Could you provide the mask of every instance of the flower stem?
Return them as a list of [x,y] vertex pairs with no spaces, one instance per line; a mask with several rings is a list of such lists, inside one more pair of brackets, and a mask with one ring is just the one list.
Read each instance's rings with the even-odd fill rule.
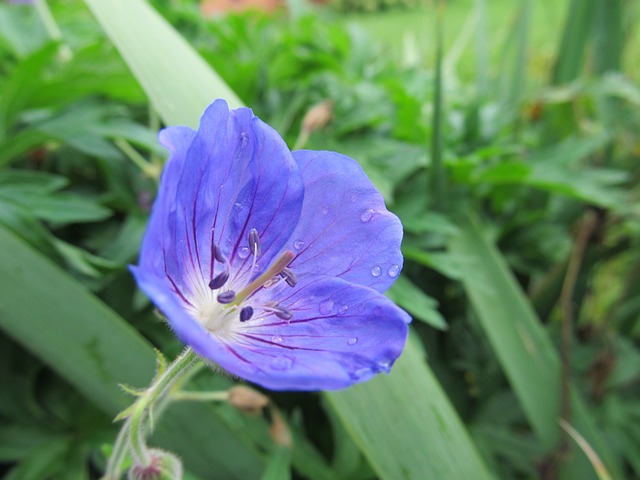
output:
[[130,452],[135,464],[144,466],[149,464],[151,460],[150,450],[146,444],[146,435],[153,429],[152,420],[153,409],[165,400],[170,390],[176,382],[187,377],[192,370],[199,365],[198,357],[192,349],[188,348],[163,371],[159,371],[153,382],[137,399],[131,407],[129,417],[124,424],[117,438],[112,456],[108,464],[104,479],[119,478],[126,450]]

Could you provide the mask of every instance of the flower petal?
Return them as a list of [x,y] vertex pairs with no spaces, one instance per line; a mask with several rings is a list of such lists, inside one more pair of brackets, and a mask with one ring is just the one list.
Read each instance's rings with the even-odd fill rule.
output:
[[[174,147],[168,166],[176,165],[171,175],[179,174],[179,180],[171,185],[167,192],[162,192],[164,200],[155,207],[149,228],[148,236],[164,237],[164,249],[154,253],[154,265],[165,263],[166,272],[180,289],[193,292],[210,281],[225,266],[214,260],[212,244],[216,243],[225,258],[236,265],[236,271],[242,266],[247,276],[260,274],[260,269],[250,273],[251,259],[240,258],[239,250],[248,248],[248,234],[251,229],[256,229],[262,242],[261,268],[266,268],[285,243],[296,225],[301,208],[303,193],[302,181],[296,164],[285,143],[273,129],[254,116],[250,109],[238,109],[230,112],[225,101],[217,100],[205,111],[196,135],[187,135],[191,140],[185,155],[186,138],[177,138],[186,131],[172,129],[161,137]],[[146,243],[143,254],[148,254]]]
[[180,340],[191,347],[196,353],[204,357],[221,357],[227,354],[223,344],[218,341],[188,313],[180,302],[179,297],[160,279],[147,270],[134,266],[129,266],[130,270],[134,276],[138,285],[166,317],[175,333]]
[[299,222],[286,247],[298,254],[291,266],[297,275],[327,275],[340,277],[351,282],[370,287],[382,293],[389,288],[399,274],[403,263],[400,247],[403,234],[402,226],[398,218],[386,209],[383,198],[367,177],[360,166],[351,158],[331,152],[296,151],[293,155],[297,162],[305,185],[305,194]]
[[164,261],[162,253],[165,249],[165,244],[169,237],[167,236],[168,227],[167,223],[170,216],[175,215],[175,202],[178,183],[185,164],[187,151],[196,135],[195,131],[187,127],[170,127],[161,131],[159,135],[160,143],[170,151],[170,157],[164,166],[156,199],[151,214],[146,232],[141,246],[139,263],[140,267],[152,270],[159,276],[164,276]]
[[[373,289],[349,283],[338,278],[322,277],[305,280],[294,289],[281,282],[272,289],[261,290],[252,299],[256,312],[251,320],[238,325],[233,343],[226,342],[233,354],[220,359],[214,357],[214,351],[210,357],[228,371],[265,387],[276,390],[311,390],[343,388],[355,383],[367,380],[377,373],[388,371],[403,349],[407,336],[410,317],[388,299]],[[276,315],[261,313],[258,306],[271,299],[278,299],[279,305],[293,312],[291,320],[283,320]]]

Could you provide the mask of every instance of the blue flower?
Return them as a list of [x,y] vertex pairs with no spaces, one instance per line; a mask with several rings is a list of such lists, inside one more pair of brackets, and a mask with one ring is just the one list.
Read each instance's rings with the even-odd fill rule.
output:
[[204,113],[198,131],[185,127],[170,127],[160,132],[160,141],[170,152],[142,246],[138,267],[131,267],[138,284],[166,316],[176,335],[199,355],[213,361],[229,373],[274,390],[340,389],[388,370],[404,348],[410,317],[382,295],[400,273],[403,259],[400,250],[403,229],[398,218],[386,210],[383,199],[354,160],[334,152],[290,151],[277,133],[245,108],[230,111],[224,100],[217,100]]

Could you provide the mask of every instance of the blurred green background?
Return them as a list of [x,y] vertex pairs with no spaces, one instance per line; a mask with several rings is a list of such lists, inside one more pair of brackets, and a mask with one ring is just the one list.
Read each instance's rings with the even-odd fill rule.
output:
[[[270,12],[210,13],[229,6],[182,0],[0,2],[0,449],[0,473],[8,479],[99,479],[119,427],[111,419],[132,400],[117,385],[146,386],[154,374],[154,347],[173,358],[182,348],[128,274],[127,264],[134,263],[166,153],[157,143],[156,132],[163,124],[195,126],[204,107],[217,97],[252,108],[293,146],[340,151],[358,160],[405,226],[405,270],[388,295],[414,317],[410,342],[391,374],[337,393],[268,393],[285,418],[294,440],[291,450],[277,445],[270,435],[271,415],[247,416],[223,403],[174,402],[158,421],[151,443],[178,452],[189,479],[541,479],[640,478],[640,137],[639,2],[635,0],[451,0],[447,1],[333,0],[323,6],[294,0]],[[203,371],[187,386],[192,390],[225,390],[234,382]]]

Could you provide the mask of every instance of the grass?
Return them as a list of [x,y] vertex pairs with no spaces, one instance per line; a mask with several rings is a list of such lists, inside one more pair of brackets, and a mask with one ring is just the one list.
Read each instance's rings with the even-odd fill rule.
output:
[[[422,62],[433,66],[434,54],[434,27],[437,7],[431,2],[428,6],[413,10],[403,10],[375,13],[351,13],[346,15],[347,20],[363,28],[374,38],[384,44],[392,54],[402,59],[412,55],[411,50],[415,48]],[[562,31],[567,0],[550,1],[545,0],[531,4],[531,17],[530,52],[529,65],[534,76],[546,78]],[[518,6],[526,3],[509,0],[488,0],[486,4],[486,29],[488,41],[489,65],[498,65],[503,46],[517,14]],[[476,3],[472,0],[458,0],[447,2],[445,7],[444,44],[445,52],[449,52],[451,48],[464,33],[470,33],[468,47],[475,43],[473,32],[467,32],[470,18],[473,14]],[[463,79],[469,79],[472,75],[475,62],[475,48],[466,48],[460,58],[459,73]]]

